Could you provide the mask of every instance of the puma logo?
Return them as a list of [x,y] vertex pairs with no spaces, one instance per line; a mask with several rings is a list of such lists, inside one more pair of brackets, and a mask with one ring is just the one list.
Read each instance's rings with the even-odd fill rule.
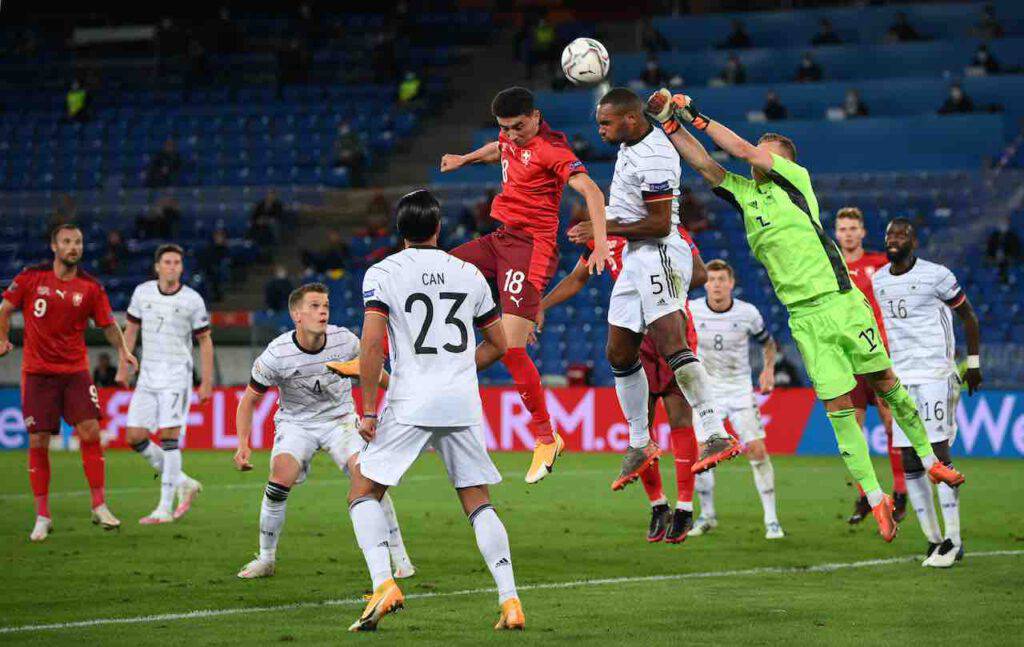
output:
[[522,297],[517,297],[509,295],[509,299],[513,301],[517,307],[521,307],[521,305]]
[[64,299],[66,294],[64,290],[56,289],[55,291],[58,296],[62,299]]

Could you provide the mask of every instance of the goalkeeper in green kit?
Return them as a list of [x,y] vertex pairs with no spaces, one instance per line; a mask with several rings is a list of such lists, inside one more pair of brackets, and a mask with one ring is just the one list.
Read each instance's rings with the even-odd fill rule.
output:
[[[723,125],[700,113],[689,96],[670,94],[665,88],[653,94],[647,102],[647,113],[660,123],[684,161],[710,183],[714,193],[731,204],[743,217],[746,236],[755,257],[765,266],[778,298],[788,309],[792,333],[818,396],[823,402],[844,462],[866,494],[884,540],[892,541],[898,529],[892,515],[892,499],[880,489],[850,394],[856,386],[855,375],[865,375],[879,396],[887,402],[899,426],[905,431],[933,481],[955,487],[965,482],[963,475],[936,459],[914,402],[896,376],[878,330],[870,305],[852,282],[838,246],[824,233],[808,171],[796,163],[796,149],[791,139],[768,132],[754,146]],[[683,125],[703,131],[725,152],[750,164],[753,180],[727,171],[710,156],[700,142]]]

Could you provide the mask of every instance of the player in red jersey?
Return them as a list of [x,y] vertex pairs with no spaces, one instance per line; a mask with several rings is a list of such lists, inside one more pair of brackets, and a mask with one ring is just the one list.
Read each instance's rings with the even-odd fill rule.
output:
[[558,258],[557,237],[560,201],[566,183],[583,196],[592,222],[596,246],[586,263],[588,272],[602,272],[609,256],[606,234],[604,196],[573,152],[565,135],[550,128],[535,105],[532,93],[525,88],[514,87],[498,92],[490,107],[499,127],[499,139],[465,155],[446,154],[442,157],[440,170],[449,172],[472,163],[501,163],[503,191],[493,199],[490,215],[504,225],[496,231],[451,250],[453,255],[476,266],[488,280],[497,282],[508,349],[503,360],[531,416],[530,430],[536,439],[532,463],[525,477],[526,483],[536,483],[547,475],[564,446],[562,439],[552,428],[539,373],[525,349],[533,329],[542,294],[557,268]]
[[[675,460],[677,492],[678,497],[675,512],[669,507],[664,491],[659,464],[656,460],[639,474],[652,511],[647,537],[648,542],[682,543],[693,525],[693,510],[694,474],[689,467],[697,460],[698,448],[692,421],[692,410],[679,387],[671,368],[656,348],[653,338],[647,336],[643,341],[640,351],[640,359],[647,377],[649,390],[648,425],[652,427],[658,400],[662,401],[669,420],[671,445]],[[592,248],[592,241],[587,242],[588,251],[582,255],[575,268],[542,299],[537,319],[537,332],[543,329],[546,310],[564,302],[579,293],[587,283],[590,275],[587,269],[586,262]],[[686,230],[680,226],[677,230],[693,251],[694,265],[689,290],[702,286],[708,276],[698,248]],[[622,254],[627,239],[612,235],[608,240],[611,257],[607,265],[613,280],[617,280],[622,264]],[[686,327],[686,339],[690,348],[697,349],[697,333],[684,295],[683,299]]]
[[[888,344],[881,311],[872,287],[872,275],[880,268],[890,262],[885,252],[867,252],[862,245],[866,234],[863,214],[858,207],[844,207],[837,212],[835,224],[835,235],[849,270],[850,277],[870,303],[884,344],[888,349]],[[893,418],[888,407],[882,399],[876,398],[874,390],[863,376],[856,376],[857,387],[851,394],[858,423],[863,427],[868,404],[875,406],[886,430],[889,457],[894,480],[893,491],[894,510],[893,517],[898,524],[907,514],[907,490],[900,449],[893,449],[892,440]],[[847,521],[851,524],[857,524],[870,514],[871,510],[864,492],[860,491],[853,513]]]
[[91,492],[92,520],[106,529],[116,528],[121,524],[106,506],[104,492],[105,470],[99,423],[100,414],[98,394],[90,376],[84,334],[89,319],[102,329],[109,343],[118,350],[119,361],[138,368],[137,360],[127,348],[120,329],[113,317],[105,290],[96,279],[78,268],[83,252],[82,232],[73,224],[56,226],[51,236],[52,262],[29,267],[20,273],[5,290],[0,308],[0,357],[14,349],[9,340],[10,317],[18,308],[24,312],[24,347],[22,367],[22,406],[25,426],[29,434],[29,476],[36,504],[37,519],[30,538],[33,542],[45,540],[52,528],[48,499],[50,469],[48,452],[51,434],[59,434],[61,417],[73,427],[79,439],[83,468]]

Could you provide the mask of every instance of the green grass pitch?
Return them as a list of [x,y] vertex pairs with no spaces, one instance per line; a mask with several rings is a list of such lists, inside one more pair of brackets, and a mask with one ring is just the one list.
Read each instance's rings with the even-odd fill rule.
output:
[[[234,576],[257,548],[257,517],[269,454],[257,453],[255,472],[234,472],[229,453],[185,451],[185,469],[206,485],[192,512],[178,523],[142,528],[136,521],[156,505],[159,486],[149,466],[130,452],[108,452],[108,500],[124,527],[107,533],[91,525],[78,454],[52,453],[55,533],[41,546],[27,541],[33,515],[23,452],[0,454],[0,555],[4,593],[0,606],[0,643],[109,645],[326,643],[474,645],[489,642],[512,644],[788,644],[905,645],[939,640],[946,644],[1010,644],[1024,635],[1021,593],[1024,588],[1024,484],[1021,463],[992,460],[959,460],[968,479],[961,498],[967,558],[948,572],[922,568],[915,558],[926,545],[912,513],[892,546],[878,539],[873,520],[851,529],[844,521],[853,494],[839,458],[775,457],[780,516],[788,537],[775,543],[764,540],[760,508],[749,469],[742,458],[718,469],[716,506],[722,526],[714,533],[675,546],[645,543],[648,507],[639,484],[619,494],[609,491],[620,458],[610,455],[565,455],[550,478],[533,487],[522,483],[527,454],[499,454],[494,457],[507,480],[491,493],[510,536],[517,579],[528,620],[525,634],[498,634],[492,630],[498,611],[493,583],[475,547],[474,538],[435,455],[424,456],[393,495],[417,575],[401,584],[408,597],[405,611],[385,619],[376,635],[346,635],[345,628],[359,613],[369,581],[353,536],[344,501],[347,482],[325,457],[317,458],[309,482],[292,489],[276,577],[242,582]],[[98,622],[14,632],[12,627]],[[664,467],[666,485],[674,489],[670,467]],[[880,474],[887,474],[887,464],[876,462]]]

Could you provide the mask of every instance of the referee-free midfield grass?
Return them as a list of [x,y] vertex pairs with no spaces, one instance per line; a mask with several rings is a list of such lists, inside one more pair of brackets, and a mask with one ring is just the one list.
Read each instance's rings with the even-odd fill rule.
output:
[[[936,572],[913,560],[925,543],[912,513],[892,546],[877,538],[873,521],[851,529],[845,522],[852,494],[839,458],[775,457],[780,516],[788,537],[775,543],[764,540],[759,503],[744,458],[718,468],[717,508],[722,526],[713,534],[675,546],[645,543],[648,507],[639,484],[617,494],[608,489],[620,458],[612,455],[565,455],[553,475],[535,487],[522,483],[527,454],[501,454],[494,456],[507,481],[493,489],[494,504],[509,530],[517,579],[528,620],[525,634],[498,634],[491,629],[497,617],[496,597],[491,579],[437,457],[425,455],[393,495],[417,575],[401,585],[409,598],[405,611],[385,619],[376,635],[349,635],[344,630],[360,611],[369,582],[351,530],[344,499],[348,481],[323,457],[317,457],[309,482],[292,489],[275,578],[241,582],[234,575],[257,548],[257,517],[269,456],[257,452],[254,472],[234,472],[229,453],[185,451],[185,469],[206,487],[189,516],[166,526],[140,527],[137,522],[158,501],[158,481],[139,457],[127,452],[108,452],[108,502],[124,524],[120,532],[105,532],[91,525],[78,453],[53,453],[52,511],[57,531],[41,546],[27,541],[34,516],[23,452],[0,454],[0,564],[4,593],[0,603],[0,643],[105,645],[327,643],[474,645],[489,642],[512,644],[850,644],[1018,644],[1024,632],[1021,593],[1024,587],[1024,465],[1010,461],[960,460],[968,479],[961,498],[967,558],[953,570]],[[102,621],[12,632],[12,627]],[[887,464],[875,462],[880,474],[887,474]],[[665,466],[666,485],[672,483],[671,469]],[[138,622],[101,622],[128,617]]]

